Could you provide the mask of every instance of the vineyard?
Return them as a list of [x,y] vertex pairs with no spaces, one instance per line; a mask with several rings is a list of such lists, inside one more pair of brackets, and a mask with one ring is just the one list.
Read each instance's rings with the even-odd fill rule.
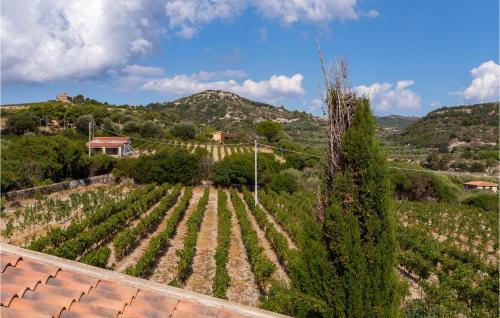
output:
[[[253,153],[254,151],[253,145],[249,144],[202,144],[186,142],[175,142],[174,144],[170,144],[171,147],[176,147],[187,151],[193,153],[198,149],[205,149],[208,153],[208,157],[212,159],[214,163],[217,162],[232,154],[245,153]],[[162,145],[160,144],[150,143],[146,141],[138,140],[139,141],[134,140],[134,147],[140,152],[146,154],[153,153]],[[258,151],[262,153],[273,153],[271,149],[264,146],[259,146]],[[275,153],[275,159],[281,162],[285,162],[282,154]]]
[[[102,186],[27,200],[15,209],[10,202],[2,215],[2,240],[38,251],[77,261],[244,304],[292,314],[289,309],[283,307],[283,299],[321,315],[330,315],[329,309],[321,299],[327,299],[329,291],[325,282],[331,269],[328,264],[328,254],[323,243],[321,228],[314,215],[316,200],[314,193],[304,192],[301,196],[259,191],[259,204],[255,206],[253,193],[244,187],[240,190],[198,186],[164,185],[122,185]],[[498,248],[497,216],[478,209],[439,203],[425,203],[401,201],[394,204],[400,222],[397,233],[400,247],[398,271],[409,287],[403,304],[412,305],[419,301],[451,316],[463,313],[470,317],[497,317],[498,272],[496,265],[499,259]]]

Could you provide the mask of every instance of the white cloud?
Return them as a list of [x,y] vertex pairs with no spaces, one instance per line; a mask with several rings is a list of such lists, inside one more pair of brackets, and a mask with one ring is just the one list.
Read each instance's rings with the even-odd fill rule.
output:
[[477,100],[482,102],[493,101],[499,101],[500,85],[500,65],[491,60],[490,60],[471,70],[470,73],[473,79],[470,85],[462,91],[455,93],[462,96],[467,99]]
[[217,19],[226,19],[231,18],[239,14],[246,6],[246,0],[167,0],[165,6],[165,13],[169,20],[169,26],[174,29],[177,29],[177,35],[184,38],[189,39],[195,35],[201,25],[209,23]]
[[40,0],[36,1],[26,0],[2,1],[1,37],[2,55],[1,60],[2,82],[41,82],[67,78],[80,79],[92,77],[109,69],[123,65],[133,56],[147,53],[152,47],[156,32],[149,15],[153,14],[154,1],[146,0],[119,0],[111,2],[104,0]]
[[181,37],[188,39],[192,38],[199,30],[203,24],[204,25],[218,19],[230,19],[236,17],[249,7],[255,8],[266,17],[279,20],[285,24],[291,24],[300,21],[314,23],[327,23],[337,19],[342,21],[347,20],[355,20],[361,17],[378,17],[378,11],[374,10],[370,10],[366,12],[361,11],[357,12],[357,0],[166,0],[165,8],[165,12],[169,21],[170,28],[176,30],[176,34]]
[[168,78],[154,79],[147,82],[142,86],[142,89],[160,92],[164,94],[182,96],[210,89],[219,90],[226,90],[246,97],[264,101],[273,102],[284,98],[300,96],[304,94],[304,90],[302,86],[303,75],[297,74],[290,77],[283,75],[273,75],[268,80],[256,81],[248,79],[240,83],[233,79],[215,80],[208,80],[212,77],[206,77],[203,72],[192,74],[182,74]]
[[398,81],[395,88],[393,88],[394,85],[390,83],[375,83],[369,86],[362,85],[355,87],[356,92],[360,95],[366,96],[370,98],[371,105],[375,112],[384,113],[389,113],[387,112],[396,113],[405,112],[419,109],[421,106],[421,97],[409,89],[414,84],[414,80],[404,80],[402,81]]
[[145,66],[134,64],[132,65],[128,65],[122,69],[122,73],[123,72],[129,75],[144,76],[155,76],[163,74],[164,71],[162,67],[157,67]]
[[357,0],[253,0],[255,6],[266,16],[270,18],[277,18],[287,25],[299,21],[303,21],[317,23],[329,22],[335,19],[345,20],[352,19],[357,19],[358,15],[355,8]]

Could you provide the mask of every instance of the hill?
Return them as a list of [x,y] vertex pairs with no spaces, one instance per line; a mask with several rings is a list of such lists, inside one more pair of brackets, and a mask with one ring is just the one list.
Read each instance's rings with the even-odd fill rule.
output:
[[407,144],[418,147],[438,147],[441,145],[446,145],[450,147],[470,147],[493,146],[498,145],[499,126],[499,102],[488,103],[464,106],[450,107],[445,107],[432,111],[425,116],[407,127],[399,134],[393,135],[391,139],[400,143]]
[[252,134],[256,123],[266,120],[271,120],[280,122],[284,124],[286,133],[296,141],[302,143],[310,145],[317,145],[322,144],[324,140],[321,119],[305,112],[301,111],[289,111],[282,106],[278,107],[269,104],[253,101],[239,96],[234,93],[216,90],[208,90],[193,95],[169,102],[150,104],[146,106],[147,109],[172,114],[181,121],[191,121],[198,124],[206,124],[221,130],[241,131]]

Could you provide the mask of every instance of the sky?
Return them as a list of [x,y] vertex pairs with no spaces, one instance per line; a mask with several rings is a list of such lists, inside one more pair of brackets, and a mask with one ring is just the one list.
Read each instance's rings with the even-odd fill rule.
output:
[[351,86],[358,94],[369,97],[375,115],[423,115],[438,107],[494,101],[499,101],[500,77],[499,54],[499,2],[495,0],[430,0],[412,1],[390,0],[18,0],[1,2],[1,104],[7,104],[50,100],[63,91],[73,96],[79,94],[107,103],[137,105],[173,100],[208,89],[227,90],[251,99],[319,115],[323,114],[322,77],[317,48],[318,42],[328,64],[334,64],[336,57],[342,56],[348,61]]

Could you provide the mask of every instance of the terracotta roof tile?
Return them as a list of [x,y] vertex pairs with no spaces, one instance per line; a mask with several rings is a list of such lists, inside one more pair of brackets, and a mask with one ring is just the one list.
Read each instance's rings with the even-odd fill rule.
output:
[[7,266],[13,266],[15,267],[19,261],[20,259],[21,261],[22,257],[15,255],[4,253],[2,253],[0,259],[1,272],[3,273]]
[[[0,250],[0,255],[2,270],[0,274],[0,297],[1,301],[0,314],[1,318],[24,317],[34,318],[45,317],[70,318],[96,318],[101,317],[117,318],[155,318],[184,317],[210,318],[221,317],[227,318],[252,317],[276,317],[271,313],[264,313],[255,309],[244,308],[245,315],[241,315],[238,310],[231,310],[231,303],[185,291],[180,292],[171,287],[114,273],[110,275],[108,271],[42,254],[25,250],[1,243],[2,249],[7,247],[9,251],[17,251],[21,254],[16,255]],[[183,299],[182,295],[188,295],[188,299]],[[251,315],[256,311],[259,315]],[[233,305],[238,308],[243,306]]]

